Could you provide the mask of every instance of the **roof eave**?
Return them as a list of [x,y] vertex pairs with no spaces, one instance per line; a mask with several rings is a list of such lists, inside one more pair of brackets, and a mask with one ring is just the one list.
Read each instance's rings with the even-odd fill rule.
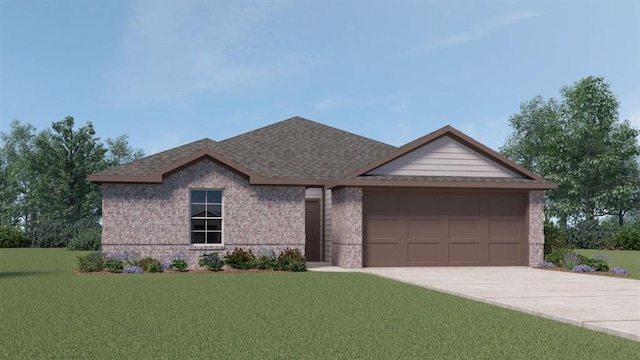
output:
[[553,189],[557,189],[557,184],[550,182],[488,182],[466,181],[414,181],[392,180],[368,180],[348,179],[326,183],[326,187],[330,189],[340,187],[411,187],[448,188],[501,189],[545,190]]

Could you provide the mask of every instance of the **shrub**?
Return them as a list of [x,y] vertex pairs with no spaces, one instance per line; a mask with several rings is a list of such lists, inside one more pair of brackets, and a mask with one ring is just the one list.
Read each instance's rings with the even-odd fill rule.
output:
[[233,268],[240,269],[250,269],[256,267],[256,259],[254,255],[251,250],[246,251],[241,248],[236,248],[233,252],[224,256],[224,260],[225,264]]
[[563,265],[562,261],[565,255],[571,251],[570,249],[564,248],[559,248],[561,249],[556,249],[554,250],[549,254],[545,256],[545,260],[552,263],[557,266],[563,266]]
[[188,264],[186,260],[182,259],[173,259],[169,266],[169,269],[179,271],[186,271],[188,267]]
[[616,233],[611,239],[609,243],[609,247],[614,249],[623,250],[640,250],[640,224],[634,224],[632,225],[626,225],[619,229]]
[[545,221],[544,226],[544,234],[545,238],[544,249],[544,254],[547,255],[555,250],[565,248],[567,247],[567,235],[565,231],[558,226],[549,221]]
[[89,227],[85,228],[79,229],[77,233],[71,239],[67,245],[68,250],[93,250],[95,251],[100,249],[101,245],[102,227]]
[[141,259],[139,262],[140,266],[143,270],[147,272],[154,273],[162,272],[163,270],[161,262],[157,259],[149,257],[148,257]]
[[574,267],[572,269],[573,272],[581,273],[585,273],[587,272],[591,273],[595,271],[594,269],[587,265],[581,264],[583,265],[577,265]]
[[225,263],[219,257],[218,253],[213,253],[206,253],[201,256],[199,260],[199,266],[208,268],[208,270],[216,272],[220,270]]
[[167,270],[170,268],[171,262],[167,261],[161,261],[161,265],[162,271]]
[[98,251],[97,252],[93,252],[84,256],[77,256],[78,267],[81,272],[97,272],[102,271],[105,267],[105,256],[102,252]]
[[541,262],[536,265],[540,268],[548,269],[553,268],[555,267],[554,263],[550,262]]
[[573,269],[575,267],[580,264],[580,259],[578,255],[578,254],[571,252],[567,253],[563,256],[562,262],[565,268],[569,269]]
[[256,259],[256,268],[266,270],[274,270],[278,268],[278,263],[276,255],[273,251],[269,251],[259,255]]
[[25,237],[23,232],[16,227],[12,226],[8,226],[0,226],[0,248],[11,248],[28,247],[29,244]]
[[139,253],[135,251],[125,251],[120,255],[121,259],[125,262],[126,265],[131,266],[140,266],[140,263],[141,257]]
[[592,268],[596,271],[600,271],[604,272],[609,271],[609,267],[606,261],[602,259],[590,258],[585,262],[585,265],[587,265]]
[[124,261],[121,259],[112,257],[108,257],[106,260],[105,264],[105,268],[112,271],[121,271],[124,269],[125,265]]
[[143,268],[139,266],[126,266],[123,270],[124,274],[125,273],[139,274],[143,272]]
[[628,275],[628,271],[626,269],[619,267],[615,267],[610,270],[610,272],[611,272],[618,275]]
[[567,231],[567,242],[570,247],[584,249],[601,249],[606,248],[613,234],[611,227],[601,225],[597,220],[586,220],[575,225]]
[[27,227],[25,233],[26,237],[30,240],[33,246],[38,247],[66,247],[70,241],[80,233],[83,229],[96,229],[101,227],[96,220],[90,219],[84,219],[75,222],[69,223],[57,221],[48,221],[44,220],[36,222],[30,222]]
[[298,272],[302,271],[306,271],[306,261],[304,257],[298,249],[293,249],[287,248],[279,254],[277,261],[278,267],[281,270]]

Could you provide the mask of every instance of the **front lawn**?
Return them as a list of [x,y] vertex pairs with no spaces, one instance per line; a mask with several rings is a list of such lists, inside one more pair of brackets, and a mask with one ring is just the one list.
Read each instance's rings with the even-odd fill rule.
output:
[[365,274],[339,273],[305,273],[213,274],[75,275],[72,270],[75,257],[81,253],[57,249],[0,249],[0,359],[83,358],[162,359],[166,358],[215,359],[505,359],[564,358],[587,359],[632,359],[640,353],[640,343],[617,337]]
[[611,268],[616,267],[622,267],[629,271],[630,278],[640,279],[640,251],[608,250],[595,250],[579,249],[574,252],[592,258],[597,254],[605,254],[609,259],[609,265]]

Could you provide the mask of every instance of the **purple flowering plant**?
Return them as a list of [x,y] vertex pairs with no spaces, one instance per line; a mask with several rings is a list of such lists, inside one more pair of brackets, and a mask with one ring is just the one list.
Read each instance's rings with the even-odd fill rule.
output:
[[546,262],[542,261],[544,262],[539,262],[537,266],[540,268],[547,269],[553,268],[556,266],[551,262]]
[[578,273],[591,273],[596,271],[591,267],[587,265],[575,265],[577,266],[573,267],[572,271]]
[[619,275],[627,275],[629,274],[627,270],[623,268],[619,267],[615,267],[611,269],[610,272]]
[[142,267],[138,266],[127,266],[123,269],[123,273],[139,274],[143,272],[143,271]]

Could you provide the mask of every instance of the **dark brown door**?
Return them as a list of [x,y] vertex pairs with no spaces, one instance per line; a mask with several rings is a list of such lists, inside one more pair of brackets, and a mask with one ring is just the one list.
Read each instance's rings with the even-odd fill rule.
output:
[[305,205],[306,209],[305,218],[305,236],[306,234],[305,256],[307,261],[321,261],[320,223],[320,200],[306,200]]
[[467,266],[490,265],[528,265],[528,233],[526,225],[527,192],[473,191],[420,190],[407,190],[383,191],[369,190],[364,193],[363,205],[364,245],[364,262],[366,266]]

